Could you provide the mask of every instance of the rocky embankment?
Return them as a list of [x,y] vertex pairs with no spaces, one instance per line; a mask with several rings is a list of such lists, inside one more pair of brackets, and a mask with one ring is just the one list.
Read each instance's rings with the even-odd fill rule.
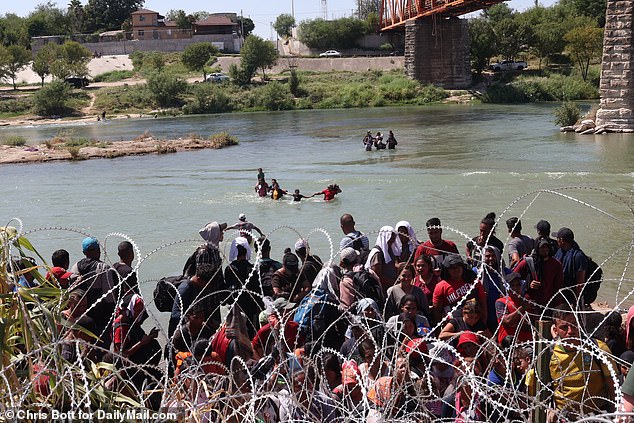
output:
[[112,158],[135,155],[164,154],[190,150],[207,149],[216,149],[238,144],[237,140],[230,136],[219,134],[206,139],[200,138],[193,138],[173,140],[161,140],[149,137],[129,141],[103,142],[94,142],[88,145],[82,146],[67,145],[62,142],[58,143],[50,142],[32,146],[16,146],[0,145],[0,164],[35,163],[64,160],[84,160],[96,158]]
[[613,126],[609,124],[597,126],[594,120],[590,119],[583,119],[580,123],[570,126],[565,126],[560,128],[560,132],[573,132],[578,133],[582,135],[591,134],[621,133],[634,133],[634,129],[624,129]]

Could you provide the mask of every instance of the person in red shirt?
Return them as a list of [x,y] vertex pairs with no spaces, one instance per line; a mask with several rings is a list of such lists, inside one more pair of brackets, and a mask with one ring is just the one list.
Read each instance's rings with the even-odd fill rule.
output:
[[516,338],[518,342],[528,341],[532,339],[532,334],[528,317],[526,314],[528,306],[522,294],[522,280],[520,274],[514,272],[509,274],[505,277],[509,285],[508,295],[497,300],[495,304],[497,320],[499,324],[498,333],[498,343],[502,344],[505,337],[510,336]]
[[[271,352],[274,348],[278,348],[274,332],[278,333],[283,325],[284,333],[284,339],[280,342],[281,346],[291,352],[304,345],[304,335],[298,335],[299,324],[294,321],[290,317],[290,313],[294,306],[284,298],[280,297],[275,300],[266,310],[268,323],[260,328],[252,341],[254,359],[258,360]],[[279,351],[281,353],[286,351]]]
[[527,298],[540,306],[534,312],[541,314],[545,309],[548,317],[551,308],[560,304],[564,298],[557,294],[563,286],[563,268],[561,263],[551,255],[552,251],[548,240],[544,239],[539,239],[536,245],[536,249],[537,255],[527,256],[521,260],[515,268],[515,272],[519,273],[521,277],[528,282]]
[[70,264],[69,253],[63,249],[53,251],[52,258],[52,266],[45,276],[46,280],[53,282],[55,280],[58,282],[61,288],[68,288],[72,281],[73,274],[67,271]]
[[324,200],[327,201],[333,200],[337,194],[343,192],[337,184],[333,184],[328,186],[325,190],[318,192],[314,193],[312,196],[320,195],[324,195]]
[[442,230],[440,218],[435,217],[428,220],[426,224],[429,240],[418,246],[415,253],[414,260],[415,260],[422,255],[434,256],[436,263],[439,267],[447,255],[452,254],[459,254],[458,248],[454,242],[442,239]]
[[[438,323],[462,301],[466,295],[466,299],[476,298],[482,306],[481,315],[482,320],[486,321],[487,312],[486,305],[486,295],[481,283],[479,281],[470,283],[465,280],[465,264],[461,256],[457,254],[450,254],[445,259],[443,263],[444,272],[443,279],[435,286],[433,295],[432,306],[432,315],[434,323]],[[459,306],[453,313],[453,317],[456,318],[460,317],[461,309]]]

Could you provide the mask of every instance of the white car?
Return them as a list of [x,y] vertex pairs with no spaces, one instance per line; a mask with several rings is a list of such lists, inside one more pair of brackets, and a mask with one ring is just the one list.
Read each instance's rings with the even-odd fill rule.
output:
[[209,82],[218,83],[230,80],[230,77],[224,74],[220,73],[212,73],[207,76],[207,77],[206,81]]
[[324,52],[319,55],[321,57],[341,57],[341,53],[335,50],[329,50]]

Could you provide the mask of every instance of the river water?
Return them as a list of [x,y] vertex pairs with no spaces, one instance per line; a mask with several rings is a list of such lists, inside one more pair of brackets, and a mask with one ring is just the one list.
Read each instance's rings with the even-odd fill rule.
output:
[[[193,133],[204,135],[225,131],[240,138],[239,146],[224,149],[89,161],[0,166],[0,225],[19,216],[29,237],[47,259],[57,247],[69,250],[72,262],[79,258],[82,235],[65,229],[76,229],[105,240],[107,257],[114,261],[120,236],[109,233],[122,233],[134,239],[143,255],[174,241],[189,240],[154,252],[140,265],[140,281],[179,273],[186,258],[199,241],[197,230],[210,220],[235,222],[241,212],[271,236],[274,258],[280,259],[284,247],[291,247],[299,234],[309,239],[312,249],[325,260],[331,255],[327,235],[314,229],[323,228],[337,245],[341,237],[338,221],[341,213],[352,213],[361,231],[375,233],[382,225],[393,225],[400,220],[410,221],[423,241],[426,237],[424,222],[437,215],[448,228],[443,235],[464,247],[465,235],[476,236],[480,219],[491,210],[503,217],[497,236],[506,239],[505,219],[515,215],[523,217],[524,233],[534,236],[533,225],[542,217],[550,221],[554,230],[562,226],[572,227],[582,248],[598,262],[603,262],[607,279],[599,295],[613,306],[623,299],[633,283],[619,280],[631,277],[625,263],[632,240],[633,215],[629,209],[634,178],[634,135],[583,136],[559,133],[552,122],[555,105],[443,105],[416,107],[248,113],[169,118],[115,120],[98,123],[42,126],[22,128],[0,128],[0,136],[20,133],[36,144],[55,135],[62,129],[75,135],[107,140],[131,139],[147,130],[159,138],[177,138]],[[253,191],[258,167],[263,167],[268,180],[276,177],[283,188],[311,194],[336,181],[344,192],[329,204],[316,198],[296,203],[258,198]],[[360,140],[367,130],[395,131],[399,144],[396,151],[364,152]],[[149,296],[154,283],[143,283],[142,291]],[[603,188],[623,198],[602,192]],[[40,230],[47,227],[65,228]]]

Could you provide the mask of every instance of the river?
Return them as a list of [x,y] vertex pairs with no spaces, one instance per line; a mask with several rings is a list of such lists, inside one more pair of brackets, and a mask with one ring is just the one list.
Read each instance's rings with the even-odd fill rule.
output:
[[[114,120],[99,123],[0,128],[0,136],[11,134],[25,135],[31,144],[50,138],[62,130],[101,140],[131,139],[147,130],[159,138],[176,138],[195,133],[205,136],[225,130],[240,139],[239,146],[223,149],[113,159],[0,166],[0,225],[19,216],[30,238],[46,258],[58,247],[69,250],[73,262],[79,258],[82,235],[65,229],[77,229],[106,241],[107,257],[114,261],[120,236],[109,233],[124,233],[136,242],[143,256],[156,248],[178,240],[191,240],[161,249],[141,263],[140,281],[179,273],[186,258],[199,240],[197,230],[211,219],[234,223],[241,212],[271,236],[274,258],[280,259],[284,248],[292,246],[299,233],[309,238],[313,251],[325,259],[330,256],[328,237],[314,229],[321,228],[338,244],[341,237],[338,221],[342,212],[354,215],[358,229],[375,234],[382,225],[393,225],[400,220],[410,220],[421,240],[425,240],[424,222],[437,215],[447,227],[443,236],[464,246],[465,235],[476,236],[480,219],[491,210],[502,216],[497,236],[506,239],[505,219],[521,215],[525,233],[534,237],[533,224],[545,217],[555,230],[562,226],[572,227],[582,248],[599,263],[604,262],[606,279],[599,296],[615,306],[633,285],[627,279],[619,292],[620,277],[630,278],[625,263],[632,240],[633,217],[629,207],[634,179],[634,135],[584,136],[560,133],[552,122],[555,105],[443,105],[411,107],[224,114],[171,118]],[[296,203],[257,198],[253,191],[258,167],[263,167],[268,181],[275,177],[286,190],[300,189],[307,195],[324,189],[329,183],[337,182],[344,192],[329,204],[316,198]],[[360,140],[367,130],[387,132],[391,128],[400,142],[396,151],[364,152]],[[141,286],[146,296],[153,290],[153,282]],[[621,196],[623,200],[601,191],[602,188]],[[522,197],[537,190],[554,190]],[[584,187],[558,191],[560,187]]]

